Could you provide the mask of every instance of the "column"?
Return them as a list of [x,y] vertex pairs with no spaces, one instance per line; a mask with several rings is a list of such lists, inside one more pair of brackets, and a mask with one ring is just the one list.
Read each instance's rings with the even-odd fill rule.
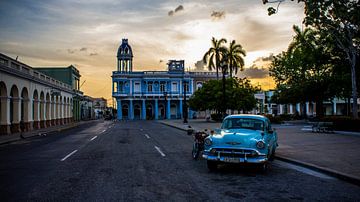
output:
[[337,105],[335,97],[333,100],[333,115],[336,115],[337,113]]
[[40,106],[40,102],[39,100],[35,100],[33,101],[34,105],[34,122],[33,122],[34,124],[33,125],[34,129],[39,129],[40,127],[39,121],[40,119],[39,120],[40,108],[39,110]]
[[29,124],[33,121],[32,120],[30,112],[32,112],[32,104],[28,98],[24,98],[26,99],[23,99],[24,111],[24,116],[23,120],[25,125],[25,131],[29,131],[33,128],[31,128],[31,124]]
[[44,120],[45,114],[45,104],[44,100],[40,100],[40,112],[39,116],[40,122],[40,128],[45,128],[45,118]]
[[166,118],[169,119],[171,118],[170,114],[171,116],[170,107],[170,101],[172,100],[168,99],[167,101],[167,105],[166,108],[167,106],[166,113]]
[[180,99],[179,102],[179,107],[180,115],[180,119],[184,118],[183,117],[183,100]]
[[293,104],[290,104],[289,108],[289,112],[290,114],[294,114],[293,111]]
[[142,111],[141,109],[142,113],[142,119],[145,120],[146,120],[146,110],[145,99],[143,99],[142,102]]
[[155,120],[159,119],[158,118],[158,99],[155,99]]
[[0,134],[10,134],[10,98],[9,98],[6,96],[0,98],[1,104],[1,111],[2,113],[0,114],[1,118],[0,127]]
[[283,114],[283,105],[281,103],[279,106],[279,113],[280,115]]
[[121,100],[119,99],[117,99],[117,118],[118,120],[122,120],[123,119],[122,114],[122,107]]
[[133,100],[131,100],[133,99],[129,100],[130,105],[129,108],[129,120],[133,120],[134,118],[134,111],[133,104]]
[[21,107],[20,105],[21,103],[19,98],[17,97],[13,98],[12,97],[13,107],[13,122],[11,124],[11,132],[14,133],[20,132],[20,129],[19,124],[21,116],[20,111],[20,107]]
[[46,102],[46,127],[48,127],[52,124],[50,124],[51,116],[51,102],[52,101],[48,100]]

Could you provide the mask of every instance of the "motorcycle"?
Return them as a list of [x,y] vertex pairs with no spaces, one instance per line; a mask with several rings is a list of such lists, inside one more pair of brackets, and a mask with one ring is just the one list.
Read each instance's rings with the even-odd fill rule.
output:
[[194,141],[192,151],[192,158],[195,160],[197,160],[200,154],[204,149],[204,142],[205,138],[209,136],[209,135],[206,130],[204,131],[199,131],[195,132],[194,137]]

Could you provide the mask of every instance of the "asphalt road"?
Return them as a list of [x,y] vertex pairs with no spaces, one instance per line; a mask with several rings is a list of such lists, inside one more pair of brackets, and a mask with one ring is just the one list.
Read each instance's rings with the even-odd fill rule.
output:
[[192,137],[187,135],[182,131],[168,127],[153,121],[103,122],[99,121],[60,133],[28,139],[10,144],[0,146],[0,201],[7,201],[111,201],[214,201],[255,200],[300,201],[304,200],[343,201],[360,201],[360,187],[299,167],[276,160],[272,162],[270,170],[266,173],[262,173],[250,166],[242,166],[224,165],[216,172],[209,172],[204,160],[193,161],[191,157]]

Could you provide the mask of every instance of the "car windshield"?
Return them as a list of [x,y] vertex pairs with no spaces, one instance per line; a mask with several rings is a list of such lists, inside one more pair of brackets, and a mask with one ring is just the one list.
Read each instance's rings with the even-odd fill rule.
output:
[[224,129],[244,129],[259,130],[264,131],[264,121],[256,119],[246,118],[228,118],[223,121],[221,128]]

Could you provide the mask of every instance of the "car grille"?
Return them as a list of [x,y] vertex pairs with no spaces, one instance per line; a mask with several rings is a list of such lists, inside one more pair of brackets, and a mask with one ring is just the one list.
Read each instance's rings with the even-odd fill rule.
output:
[[258,154],[255,150],[247,149],[238,149],[220,148],[216,148],[216,153],[219,155],[220,152],[220,157],[233,157],[244,158],[245,156],[248,157],[254,157],[258,156]]

